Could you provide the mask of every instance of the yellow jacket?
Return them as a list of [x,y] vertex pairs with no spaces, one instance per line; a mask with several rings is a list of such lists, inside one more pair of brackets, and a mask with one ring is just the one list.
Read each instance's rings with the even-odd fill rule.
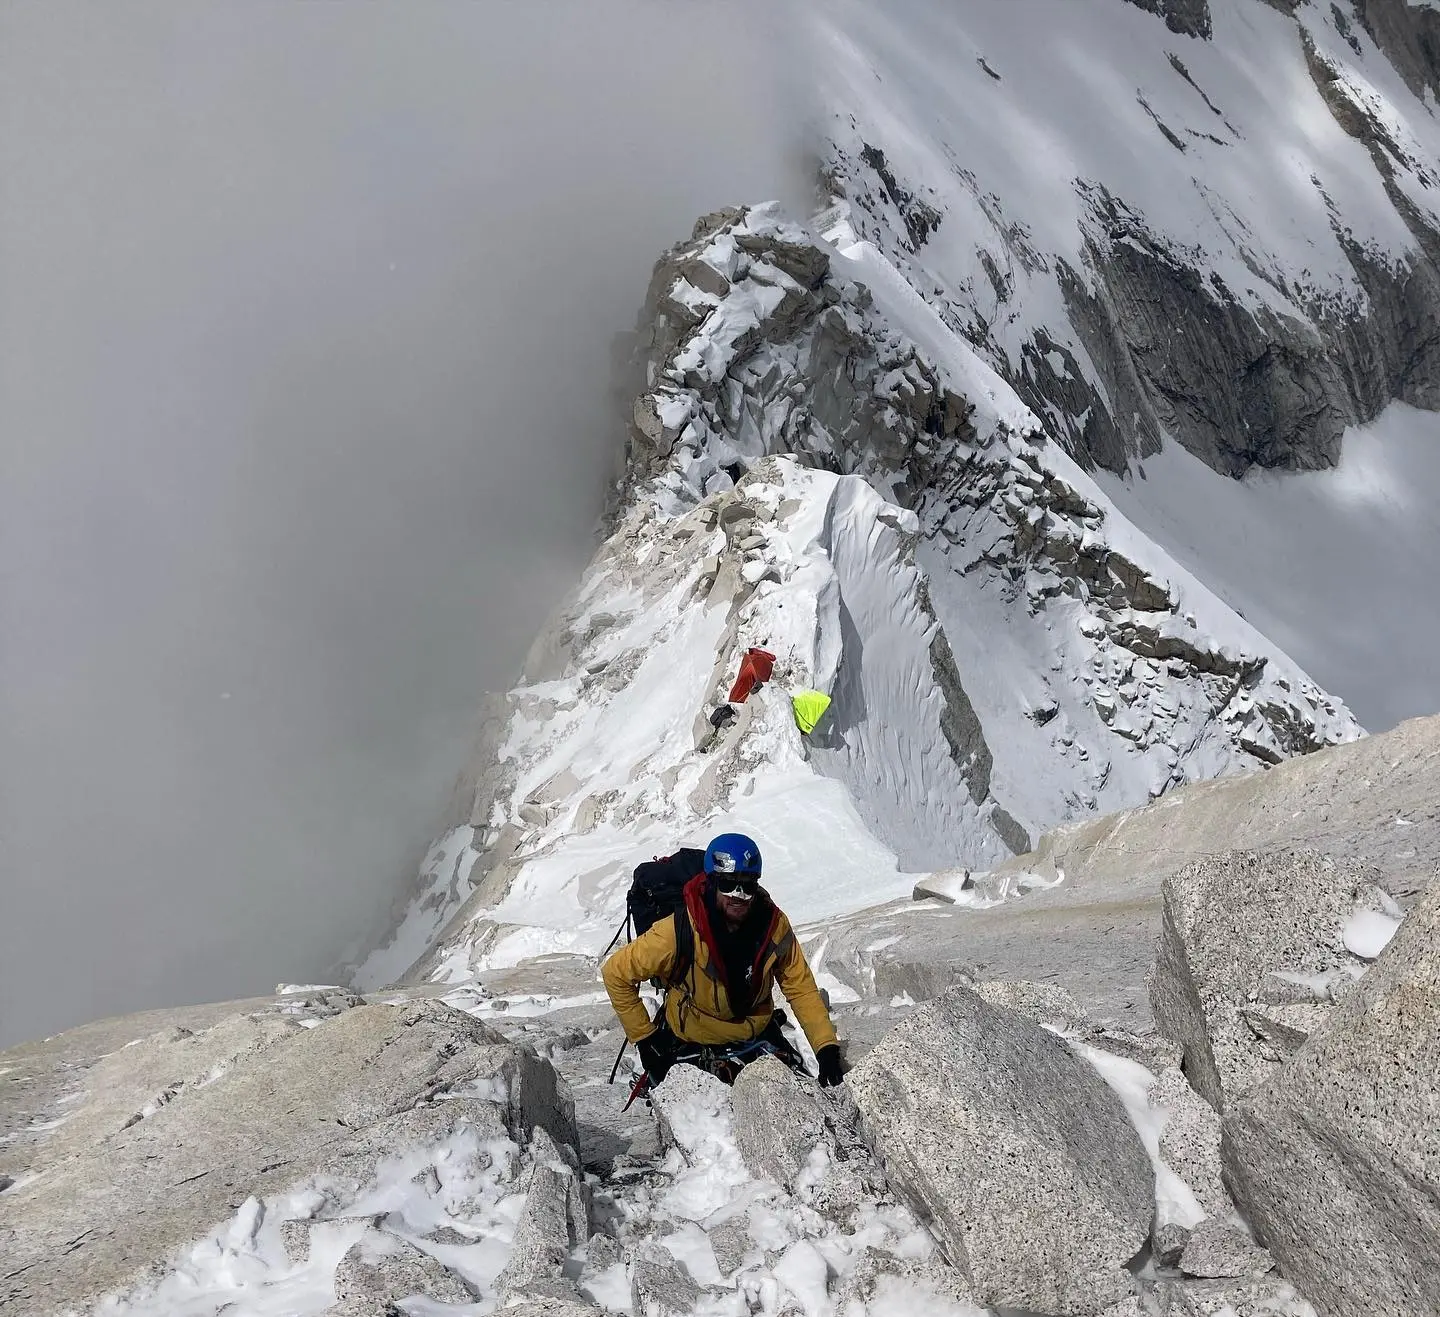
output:
[[695,919],[696,895],[704,881],[703,874],[687,888],[687,904],[608,957],[601,970],[607,993],[630,1041],[639,1042],[657,1029],[640,998],[639,985],[654,977],[668,983],[676,967],[677,945],[675,919],[689,919],[694,933],[694,960],[683,983],[667,989],[663,1007],[671,1031],[681,1040],[707,1045],[747,1041],[759,1036],[771,1022],[773,986],[777,981],[814,1051],[837,1041],[837,1035],[806,958],[786,915],[774,908],[769,935],[760,952],[751,1013],[734,1020],[718,956],[713,954],[703,916]]

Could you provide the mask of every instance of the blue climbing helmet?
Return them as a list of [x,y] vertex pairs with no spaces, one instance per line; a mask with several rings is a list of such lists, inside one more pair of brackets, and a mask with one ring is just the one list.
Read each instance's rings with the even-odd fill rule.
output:
[[749,875],[759,878],[762,868],[761,854],[757,844],[751,837],[737,833],[727,833],[716,837],[707,847],[704,858],[704,870],[707,875]]

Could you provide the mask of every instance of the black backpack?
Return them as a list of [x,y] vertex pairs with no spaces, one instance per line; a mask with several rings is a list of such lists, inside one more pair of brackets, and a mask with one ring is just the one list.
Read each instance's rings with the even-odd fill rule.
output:
[[684,908],[683,891],[686,884],[703,870],[705,851],[692,848],[683,848],[671,855],[654,859],[636,866],[627,898],[627,920],[637,937],[662,919],[675,914],[677,956],[674,970],[664,987],[677,986],[687,977],[694,958],[693,928]]

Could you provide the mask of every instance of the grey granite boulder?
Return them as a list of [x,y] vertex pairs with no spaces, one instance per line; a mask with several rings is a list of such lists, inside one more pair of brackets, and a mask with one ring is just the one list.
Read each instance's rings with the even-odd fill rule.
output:
[[364,1300],[397,1301],[420,1295],[444,1303],[471,1304],[479,1297],[471,1287],[432,1256],[397,1236],[384,1232],[370,1232],[347,1251],[336,1269],[334,1283],[337,1302],[343,1304]]
[[986,1002],[1014,1010],[1040,1024],[1064,1031],[1085,1031],[1092,1023],[1086,1012],[1070,991],[1054,984],[1019,981],[987,981],[976,984],[975,990]]
[[1223,1125],[1222,1155],[1227,1185],[1280,1269],[1328,1317],[1367,1317],[1371,1314],[1440,1312],[1440,882],[1434,882],[1367,975],[1333,1009],[1333,1016],[1263,1086],[1226,1109]]
[[1100,1317],[1149,1317],[1148,1311],[1139,1297],[1132,1294],[1105,1309]]
[[1241,1278],[1271,1271],[1272,1264],[1269,1254],[1257,1245],[1241,1226],[1231,1221],[1211,1217],[1200,1223],[1193,1232],[1179,1261],[1179,1269],[1188,1276],[1205,1279]]
[[341,1301],[325,1309],[321,1317],[407,1317],[406,1311],[393,1301],[369,1296],[362,1296]]
[[834,1289],[834,1312],[842,1314],[865,1313],[884,1310],[884,1292],[888,1282],[898,1281],[913,1305],[915,1317],[930,1312],[974,1311],[974,1299],[963,1276],[936,1254],[923,1260],[902,1258],[887,1252],[867,1249]]
[[1165,1119],[1159,1138],[1159,1155],[1193,1192],[1207,1216],[1227,1217],[1234,1209],[1223,1186],[1220,1154],[1221,1128],[1220,1116],[1192,1089],[1177,1066],[1161,1072],[1149,1095],[1150,1106],[1165,1109]]
[[1192,1229],[1175,1220],[1164,1219],[1157,1213],[1151,1235],[1151,1256],[1159,1265],[1172,1268],[1177,1266],[1192,1233]]
[[717,1117],[727,1122],[732,1119],[731,1090],[715,1076],[690,1065],[677,1065],[670,1070],[662,1083],[652,1089],[651,1098],[662,1145],[667,1148],[679,1148],[683,1154],[692,1153],[705,1140],[707,1123]]
[[582,1278],[587,1278],[603,1273],[624,1259],[624,1248],[614,1236],[597,1231],[589,1240],[583,1269]]
[[730,1218],[709,1229],[707,1233],[722,1277],[729,1277],[742,1266],[747,1255],[755,1247],[749,1233],[747,1216],[739,1215]]
[[1165,1164],[1192,1192],[1201,1216],[1198,1221],[1193,1207],[1177,1197],[1178,1191],[1173,1186],[1157,1192],[1157,1212],[1152,1234],[1152,1254],[1161,1265],[1177,1266],[1196,1225],[1206,1217],[1229,1217],[1235,1210],[1223,1186],[1220,1153],[1220,1117],[1211,1106],[1192,1089],[1177,1065],[1163,1070],[1147,1095],[1151,1108],[1164,1115],[1158,1139],[1158,1153]]
[[0,1179],[18,1180],[120,1129],[149,1105],[164,1105],[183,1087],[210,1083],[239,1057],[284,1039],[355,1002],[352,994],[338,988],[155,1010],[91,1022],[44,1039],[0,1050],[0,1066],[8,1081],[0,1087]]
[[788,1187],[806,1164],[808,1157],[826,1136],[826,1113],[814,1088],[803,1084],[792,1070],[777,1058],[767,1056],[743,1069],[732,1089],[735,1139],[744,1162],[754,1176],[768,1178]]
[[1219,1111],[1229,1095],[1247,1092],[1265,1080],[1282,1057],[1241,1015],[1277,971],[1320,976],[1354,960],[1342,945],[1341,934],[1358,895],[1379,876],[1366,866],[1293,851],[1257,852],[1233,851],[1187,864],[1164,881],[1161,933],[1151,985],[1151,1000],[1158,1026],[1184,1047],[1184,1070],[1192,1085]]
[[891,1182],[929,1226],[949,1261],[963,1274],[978,1304],[1059,1315],[1097,1313],[1131,1292],[1125,1265],[1145,1245],[1155,1204],[1151,1164],[1118,1096],[1064,1041],[1015,1011],[991,1005],[966,987],[956,987],[922,1007],[887,1036],[848,1077],[869,1138]]
[[539,1297],[525,1300],[502,1309],[506,1317],[595,1317],[597,1310],[594,1306],[575,1300],[551,1297]]
[[524,1297],[552,1297],[578,1300],[578,1291],[562,1271],[571,1251],[589,1238],[589,1211],[573,1150],[558,1146],[543,1128],[536,1127],[529,1150],[533,1165],[525,1200],[515,1231],[510,1258],[496,1282],[505,1302]]
[[637,1255],[632,1268],[632,1296],[633,1312],[639,1317],[683,1317],[694,1312],[702,1294],[701,1289],[678,1262],[663,1248],[655,1244],[646,1244]]
[[[1315,1311],[1288,1282],[1273,1274],[1239,1279],[1200,1280],[1163,1280],[1157,1285],[1155,1297],[1161,1317],[1315,1317]],[[1407,1310],[1403,1317],[1416,1317]]]

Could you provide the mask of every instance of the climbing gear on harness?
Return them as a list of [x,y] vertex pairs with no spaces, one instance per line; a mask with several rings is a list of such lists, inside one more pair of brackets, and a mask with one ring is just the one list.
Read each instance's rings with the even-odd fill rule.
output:
[[[798,1053],[782,1035],[773,1038],[768,1030],[759,1038],[742,1043],[712,1046],[684,1045],[669,1056],[666,1071],[680,1064],[688,1064],[711,1074],[731,1086],[745,1066],[767,1055],[774,1055],[792,1069],[803,1075],[808,1074]],[[650,1102],[649,1094],[655,1082],[647,1069],[639,1075],[622,1110],[627,1110],[638,1098]]]

